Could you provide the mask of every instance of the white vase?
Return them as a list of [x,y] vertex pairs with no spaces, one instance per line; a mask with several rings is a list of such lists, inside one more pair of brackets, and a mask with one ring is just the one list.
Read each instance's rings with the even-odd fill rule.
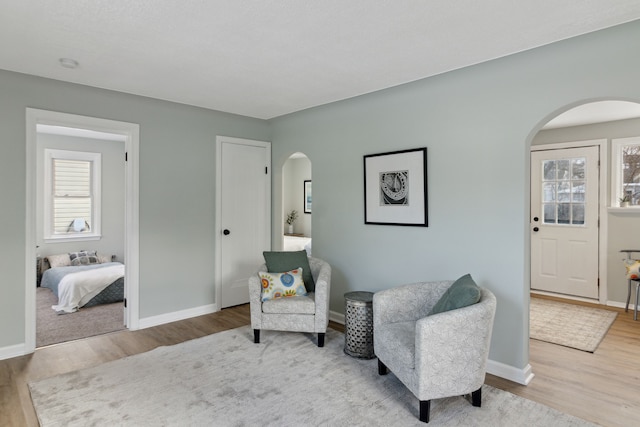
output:
[[294,229],[292,224],[291,223],[288,227],[288,234],[292,234],[294,233]]
[[620,207],[628,207],[630,206],[630,202],[628,201],[622,201],[624,202],[620,202]]

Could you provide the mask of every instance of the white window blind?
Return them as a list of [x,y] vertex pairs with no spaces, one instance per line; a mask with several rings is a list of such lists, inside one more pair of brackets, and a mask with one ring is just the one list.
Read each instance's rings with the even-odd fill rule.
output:
[[91,153],[60,150],[45,150],[45,223],[45,239],[76,238],[86,236],[94,237],[99,236],[99,219],[100,167],[101,157],[100,153]]

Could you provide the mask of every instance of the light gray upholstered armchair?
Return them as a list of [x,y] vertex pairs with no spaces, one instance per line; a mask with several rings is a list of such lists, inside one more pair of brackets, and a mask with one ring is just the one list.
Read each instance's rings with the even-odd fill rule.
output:
[[329,303],[331,272],[331,266],[326,262],[318,258],[308,257],[309,264],[315,283],[315,292],[310,292],[305,296],[298,296],[275,299],[263,302],[261,300],[261,283],[257,273],[261,271],[267,271],[267,267],[263,264],[255,274],[249,278],[249,289],[251,320],[251,324],[254,331],[254,343],[260,343],[260,330],[272,330],[318,333],[318,347],[324,347],[324,340],[329,320]]
[[481,288],[480,302],[469,306],[428,316],[432,308],[453,282],[447,281],[409,284],[375,293],[373,298],[374,348],[378,361],[379,375],[385,375],[389,368],[396,376],[420,401],[420,421],[429,422],[430,403],[431,399],[470,394],[473,406],[481,406],[481,388],[484,382],[497,299],[488,289]]

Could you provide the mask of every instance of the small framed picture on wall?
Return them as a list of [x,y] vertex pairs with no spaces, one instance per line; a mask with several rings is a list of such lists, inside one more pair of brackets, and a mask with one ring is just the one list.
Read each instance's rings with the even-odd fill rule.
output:
[[303,192],[304,198],[303,202],[304,206],[304,213],[307,214],[311,214],[312,210],[312,181],[310,180],[305,180],[304,183],[304,188]]
[[364,155],[365,224],[416,226],[428,227],[427,210],[427,166],[426,147],[414,149],[368,155]]

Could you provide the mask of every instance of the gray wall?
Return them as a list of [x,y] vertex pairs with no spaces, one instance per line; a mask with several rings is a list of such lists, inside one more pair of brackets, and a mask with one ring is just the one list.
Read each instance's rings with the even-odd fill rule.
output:
[[164,314],[214,303],[214,293],[215,155],[215,137],[221,135],[270,141],[271,137],[270,125],[265,121],[157,100],[9,72],[0,70],[0,199],[0,256],[2,271],[0,310],[4,319],[13,321],[0,323],[0,348],[25,343],[25,234],[26,136],[25,111],[28,107],[135,123],[140,124],[140,231],[140,318]]
[[[628,210],[622,212],[612,211],[608,213],[607,258],[607,300],[614,305],[620,305],[626,302],[628,286],[622,261],[626,256],[620,253],[620,249],[640,249],[640,211]],[[612,159],[611,144],[611,139],[640,136],[640,119],[630,119],[597,124],[545,130],[538,133],[531,145],[542,145],[563,142],[581,141],[595,139],[607,139],[608,155],[610,164]],[[608,165],[608,181],[605,185],[608,200],[610,200],[611,176],[613,168]],[[640,257],[640,253],[636,253],[634,257]]]
[[[528,362],[529,240],[528,216],[529,194],[529,147],[533,136],[548,119],[569,108],[590,100],[607,99],[640,100],[640,86],[637,82],[640,62],[640,21],[390,89],[273,119],[274,210],[281,205],[282,196],[277,171],[292,152],[303,151],[313,163],[314,206],[313,239],[314,255],[329,261],[333,268],[331,310],[343,311],[343,293],[353,290],[379,290],[414,281],[456,278],[468,272],[482,285],[491,289],[499,298],[490,359],[522,369]],[[428,147],[428,178],[429,228],[364,225],[363,202],[363,155],[424,146]],[[282,218],[277,211],[273,218]]]
[[287,213],[294,209],[298,211],[299,215],[294,225],[294,232],[303,234],[307,237],[311,237],[312,230],[311,225],[312,214],[304,214],[303,191],[303,186],[304,180],[312,180],[312,174],[311,163],[307,157],[299,158],[288,159],[283,166],[283,200],[284,212],[283,221],[285,233],[289,229],[285,221]]
[[[455,278],[469,271],[480,284],[491,288],[499,299],[490,358],[521,369],[528,363],[529,238],[528,217],[529,144],[546,120],[576,105],[598,99],[623,99],[640,102],[640,85],[636,84],[640,62],[640,22],[636,22],[368,95],[300,112],[266,122],[155,100],[0,71],[0,195],[2,199],[0,228],[3,294],[0,311],[13,321],[0,324],[0,347],[24,342],[25,107],[31,107],[131,122],[140,124],[140,315],[146,317],[213,303],[213,254],[215,134],[273,141],[273,232],[279,234],[282,226],[282,165],[293,152],[303,151],[312,161],[314,193],[313,254],[329,261],[333,267],[331,310],[343,312],[343,293],[352,290],[378,290],[417,280]],[[363,225],[363,155],[424,146],[428,147],[429,228],[368,225]]]
[[[123,263],[124,257],[125,179],[124,142],[99,140],[95,139],[39,133],[37,139],[36,218],[36,243],[39,247],[37,251],[39,255],[43,256],[81,250],[96,250],[98,254],[107,256],[116,255],[119,261]],[[44,227],[44,195],[43,191],[44,183],[44,152],[47,148],[76,151],[98,152],[102,154],[101,199],[101,230],[102,236],[99,240],[75,242],[59,242],[45,243],[43,239]]]

